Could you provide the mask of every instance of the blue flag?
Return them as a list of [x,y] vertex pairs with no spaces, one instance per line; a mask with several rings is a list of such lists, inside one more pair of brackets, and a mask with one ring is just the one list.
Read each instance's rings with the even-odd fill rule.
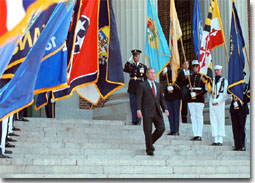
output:
[[203,28],[203,24],[202,22],[200,9],[199,0],[195,0],[193,14],[193,37],[195,53],[198,61],[199,61],[200,53],[201,42],[202,38]]
[[17,70],[14,76],[11,81],[4,86],[0,91],[0,120],[13,114],[32,104],[33,100],[34,92],[37,76],[44,53],[48,43],[65,19],[68,12],[71,7],[70,3],[59,3],[52,14],[49,20],[41,34],[32,48],[29,52],[26,58]]
[[[101,0],[100,3],[99,26],[99,51],[100,49],[99,58],[99,78],[97,84],[96,84],[100,92],[103,99],[105,99],[112,93],[124,85],[124,78],[122,66],[122,60],[119,42],[118,37],[116,24],[113,10],[111,0]],[[105,40],[109,40],[107,44],[102,44]],[[107,31],[109,33],[107,36]]]
[[41,33],[44,28],[44,25],[46,25],[50,17],[50,16],[56,7],[56,3],[47,9],[41,13],[36,15],[32,18],[31,19],[30,24],[28,28],[24,33],[24,34],[15,47],[15,51],[9,50],[13,52],[13,53],[8,52],[10,53],[11,57],[10,61],[8,61],[8,66],[6,67],[4,72],[0,80],[0,88],[1,88],[7,84],[12,79],[15,74],[15,73],[21,64],[25,59],[31,49],[36,42]]
[[228,91],[235,97],[240,100],[241,104],[244,101],[243,88],[244,77],[243,72],[245,64],[244,54],[242,49],[245,47],[245,44],[241,28],[240,23],[234,2],[233,1],[232,12],[231,28],[230,51],[230,56],[228,72],[228,83],[229,81]]
[[146,58],[152,68],[155,69],[156,77],[160,74],[164,67],[170,62],[171,56],[167,41],[163,32],[155,9],[154,4],[152,0],[148,0],[147,5],[147,21],[146,34],[145,55]]
[[1,78],[5,70],[11,59],[13,53],[16,47],[16,45],[12,42],[6,44],[0,48],[0,56],[1,54],[0,61],[0,78]]
[[45,92],[55,90],[67,86],[67,76],[66,72],[67,68],[67,58],[66,39],[71,20],[73,12],[74,2],[66,16],[64,20],[56,32],[50,40],[46,48],[45,54],[38,73],[34,94],[43,93],[38,96],[35,107],[36,111],[42,107],[48,103],[48,98]]

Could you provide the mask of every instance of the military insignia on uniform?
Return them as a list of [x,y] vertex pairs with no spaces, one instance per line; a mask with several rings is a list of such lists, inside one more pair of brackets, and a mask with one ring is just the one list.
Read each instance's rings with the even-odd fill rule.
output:
[[150,46],[151,47],[155,49],[159,50],[159,41],[158,32],[156,24],[156,21],[153,21],[152,18],[148,17],[147,20],[147,30],[148,42]]
[[79,20],[78,23],[77,27],[77,31],[75,43],[74,53],[77,54],[80,52],[81,48],[82,45],[88,28],[90,23],[90,22],[89,18],[84,15],[82,15]]
[[141,67],[140,70],[141,75],[144,74],[144,67]]

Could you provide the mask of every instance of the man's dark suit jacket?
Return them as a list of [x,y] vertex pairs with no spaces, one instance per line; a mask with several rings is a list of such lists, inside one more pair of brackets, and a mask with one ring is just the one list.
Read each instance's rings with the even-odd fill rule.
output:
[[152,89],[150,85],[147,80],[139,84],[139,86],[136,95],[137,106],[137,110],[141,110],[143,116],[146,117],[155,117],[156,113],[163,117],[160,107],[161,106],[163,111],[165,111],[167,109],[166,104],[164,97],[162,93],[161,86],[159,83],[155,82],[154,82],[156,86],[157,92],[157,94],[156,99],[154,96],[152,92]]

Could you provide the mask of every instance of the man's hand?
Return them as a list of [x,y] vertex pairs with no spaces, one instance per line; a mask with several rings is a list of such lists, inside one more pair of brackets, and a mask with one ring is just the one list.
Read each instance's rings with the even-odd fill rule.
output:
[[140,110],[137,111],[137,116],[138,118],[142,118],[142,114]]
[[169,111],[167,110],[165,110],[165,114],[167,118],[169,115]]

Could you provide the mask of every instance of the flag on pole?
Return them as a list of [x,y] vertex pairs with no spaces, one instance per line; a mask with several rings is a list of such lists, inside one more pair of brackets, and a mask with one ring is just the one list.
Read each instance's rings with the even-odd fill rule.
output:
[[145,57],[149,63],[152,68],[155,69],[156,77],[160,74],[165,66],[170,62],[171,56],[167,41],[161,27],[156,10],[154,4],[152,0],[148,0],[147,3],[147,19],[146,36],[145,53]]
[[171,0],[170,7],[170,28],[169,45],[172,56],[171,60],[172,64],[172,71],[173,69],[172,75],[172,79],[173,83],[176,81],[178,74],[177,72],[180,67],[180,60],[178,48],[178,41],[182,36],[182,32],[177,14],[174,0]]
[[195,0],[193,14],[193,37],[195,53],[198,61],[199,59],[200,54],[199,53],[201,45],[202,40],[203,26],[202,20],[201,17],[200,7],[199,0]]
[[9,83],[4,86],[0,91],[0,121],[5,118],[15,113],[32,104],[33,100],[35,84],[40,65],[42,59],[47,45],[50,39],[54,34],[58,28],[63,22],[70,7],[70,2],[66,3],[59,3],[52,14],[50,19],[39,37],[33,47],[29,52],[26,58],[17,70],[14,76]]
[[66,41],[74,45],[68,45],[68,48],[72,48],[71,55],[70,54],[71,61],[68,66],[68,86],[65,88],[53,91],[53,97],[55,101],[62,100],[60,99],[66,98],[72,95],[73,91],[81,87],[97,82],[98,78],[98,28],[99,0],[83,0],[80,5],[79,16],[76,17],[80,19],[76,23],[76,25],[73,24],[72,26],[75,26],[75,38],[70,37],[67,39],[71,39],[76,40],[72,42],[70,41]]
[[1,88],[7,84],[13,77],[17,70],[21,64],[26,58],[27,55],[38,39],[40,35],[48,21],[52,13],[56,7],[56,4],[54,4],[51,6],[43,12],[34,16],[30,22],[30,26],[28,26],[28,28],[24,33],[24,34],[15,47],[15,49],[9,62],[7,67],[6,67],[4,72],[0,80],[0,88]]
[[208,90],[210,93],[212,89],[212,59],[211,52],[213,49],[222,45],[226,42],[225,41],[222,25],[222,22],[220,16],[219,8],[218,7],[217,0],[211,0],[210,6],[203,33],[200,51],[199,66],[199,72],[202,74],[203,82],[207,84]]
[[47,105],[48,101],[48,95],[50,95],[46,93],[51,93],[50,91],[66,87],[67,85],[67,58],[66,39],[70,24],[73,12],[74,6],[74,2],[66,15],[64,20],[50,40],[45,50],[44,57],[40,66],[34,91],[35,95],[39,94],[36,101],[35,110],[39,110],[43,106]]
[[[28,8],[33,2],[34,4],[34,0],[26,1],[28,0],[14,1],[1,0],[0,3],[1,10],[0,13],[0,37],[6,34],[18,24],[22,19],[25,15]],[[19,35],[15,35],[9,42],[5,42],[5,44],[0,45],[0,56],[1,54],[0,61],[0,79],[5,69],[9,63],[13,53],[16,47],[17,42],[19,41],[20,37]]]
[[245,47],[245,42],[243,36],[241,27],[234,1],[232,3],[232,13],[230,39],[230,56],[228,72],[228,83],[229,81],[228,91],[242,103],[244,102],[243,85],[244,81],[244,77],[243,72],[245,65],[245,60],[243,52],[243,48]]
[[124,86],[124,77],[122,69],[122,60],[119,42],[117,33],[117,29],[113,10],[112,8],[112,4],[110,0],[101,0],[100,3],[99,21],[98,36],[99,42],[98,46],[99,54],[98,52],[99,60],[99,76],[98,80],[96,84],[91,84],[95,86],[88,85],[77,89],[77,92],[81,97],[95,105],[101,100],[98,99],[102,98],[104,100],[115,91]]
[[67,1],[65,0],[21,0],[17,1],[9,0],[1,0],[0,3],[1,10],[0,13],[0,47],[7,43],[12,41],[12,40],[16,39],[17,35],[22,36],[33,16],[33,15],[44,11],[48,9],[49,7],[50,6],[54,4],[63,1]]

